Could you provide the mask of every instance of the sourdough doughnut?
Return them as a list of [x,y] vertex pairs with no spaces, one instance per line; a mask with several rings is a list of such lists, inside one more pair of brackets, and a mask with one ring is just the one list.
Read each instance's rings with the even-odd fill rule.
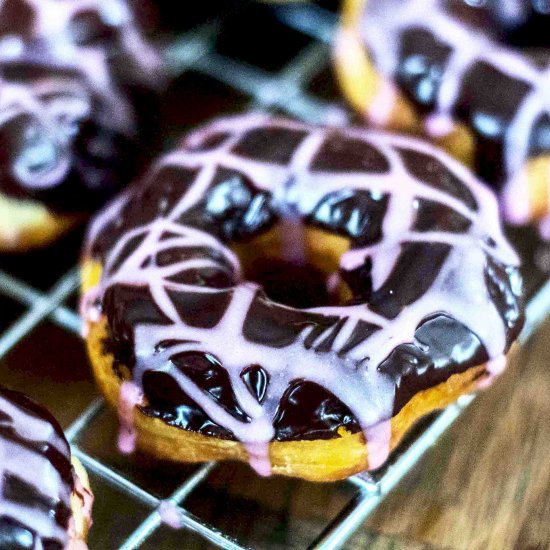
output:
[[521,0],[470,2],[463,0],[346,0],[341,26],[336,43],[335,57],[338,76],[345,94],[369,122],[382,126],[423,133],[468,164],[501,195],[504,215],[509,223],[521,225],[538,221],[544,234],[550,236],[550,141],[550,36],[547,25],[550,17],[541,11],[544,3]]
[[[146,177],[97,216],[90,228],[83,256],[83,296],[81,304],[90,359],[100,387],[121,418],[121,448],[130,453],[136,445],[163,458],[182,461],[230,459],[247,460],[261,474],[276,473],[323,481],[342,478],[362,470],[380,467],[414,421],[488,382],[505,367],[505,356],[523,323],[517,256],[501,233],[495,197],[461,166],[436,148],[415,139],[351,129],[331,129],[255,114],[217,120],[185,138],[177,149],[158,160]],[[288,306],[281,302],[290,296],[289,289],[300,284],[295,269],[302,262],[307,278],[320,271],[322,286],[302,285]]]
[[45,245],[68,229],[86,213],[96,209],[134,177],[152,138],[151,131],[161,73],[160,60],[155,51],[143,39],[124,0],[3,0],[0,4],[0,251],[17,251]]
[[6,549],[41,548],[52,550],[83,550],[87,548],[85,542],[88,529],[91,524],[91,511],[93,499],[86,472],[76,458],[72,459],[69,446],[57,421],[41,406],[19,393],[0,387],[0,467],[2,486],[0,501],[0,548]]

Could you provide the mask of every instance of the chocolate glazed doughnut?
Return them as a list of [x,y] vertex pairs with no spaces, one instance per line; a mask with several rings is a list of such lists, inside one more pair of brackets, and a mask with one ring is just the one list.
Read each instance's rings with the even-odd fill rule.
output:
[[87,531],[91,523],[91,510],[93,498],[85,470],[75,458],[72,463],[69,446],[56,420],[42,407],[19,393],[0,387],[0,478],[1,482],[0,505],[0,547],[4,549],[21,550],[32,548],[42,548],[50,550],[82,550],[87,548],[85,542]]
[[95,210],[133,178],[152,143],[158,88],[162,80],[160,60],[156,53],[143,39],[124,0],[3,0],[0,4],[0,250],[23,250],[48,243],[88,212]]
[[347,0],[335,52],[337,72],[346,95],[370,122],[383,126],[417,131],[425,134],[473,167],[479,175],[501,193],[503,213],[508,222],[519,225],[538,220],[543,234],[550,236],[550,115],[550,46],[548,30],[549,14],[543,11],[545,3],[522,0],[471,2],[464,0]]
[[[260,474],[277,473],[327,481],[381,466],[408,429],[420,417],[487,383],[505,367],[505,356],[523,323],[517,256],[501,234],[495,197],[446,154],[418,140],[351,129],[329,129],[255,114],[219,120],[185,138],[178,149],[160,159],[145,178],[108,207],[91,225],[83,256],[83,309],[90,359],[100,387],[120,413],[122,450],[129,451],[138,446],[163,458],[185,461],[220,459],[248,460]],[[300,285],[300,277],[308,280],[291,300],[289,288]],[[315,271],[321,274],[321,286],[311,282]],[[305,260],[305,276],[294,269]]]

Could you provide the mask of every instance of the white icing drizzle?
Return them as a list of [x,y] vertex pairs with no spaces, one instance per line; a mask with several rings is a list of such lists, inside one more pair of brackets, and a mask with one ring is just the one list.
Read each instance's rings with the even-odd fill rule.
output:
[[[379,69],[390,78],[396,73],[399,61],[400,36],[411,27],[426,29],[440,42],[451,48],[451,54],[444,67],[436,100],[436,107],[424,121],[426,133],[434,138],[440,138],[454,130],[458,122],[453,114],[464,76],[475,63],[482,62],[487,63],[503,74],[527,84],[530,90],[523,99],[506,131],[504,143],[504,158],[507,180],[502,197],[506,218],[512,223],[527,223],[525,209],[518,211],[516,198],[519,193],[528,196],[528,179],[521,174],[528,159],[529,140],[535,124],[539,117],[550,112],[550,55],[546,68],[536,66],[516,48],[508,47],[491,37],[472,28],[445,9],[442,0],[368,0],[364,15],[360,20],[361,34]],[[506,90],[495,90],[495,102],[500,94],[506,94]],[[533,212],[529,211],[527,218],[533,217]],[[547,182],[550,187],[550,175]]]
[[[231,431],[248,449],[251,465],[262,475],[270,474],[269,443],[274,437],[273,421],[283,395],[293,380],[304,379],[326,388],[350,409],[362,428],[368,445],[369,468],[379,467],[389,455],[390,423],[394,401],[394,381],[376,369],[399,344],[415,342],[414,333],[423,320],[437,313],[445,313],[466,325],[478,336],[492,359],[502,357],[506,348],[504,323],[488,292],[485,280],[485,268],[488,255],[504,265],[518,266],[518,258],[501,233],[495,197],[462,166],[437,149],[419,140],[356,129],[336,130],[255,114],[221,119],[190,135],[175,152],[168,154],[152,168],[152,179],[165,166],[199,169],[195,181],[182,195],[171,211],[149,223],[129,229],[107,254],[100,283],[82,297],[82,315],[91,324],[101,315],[101,300],[107,289],[116,284],[147,286],[160,310],[171,321],[171,325],[136,325],[134,334],[136,365],[133,370],[133,382],[141,388],[144,373],[152,370],[170,373],[185,393],[199,405],[214,422]],[[315,346],[327,338],[334,326],[321,333],[307,350],[303,343],[315,327],[306,326],[294,343],[280,349],[247,340],[242,329],[259,287],[242,279],[238,260],[228,247],[205,232],[178,222],[177,218],[200,201],[218,168],[233,169],[247,176],[257,188],[270,193],[282,217],[291,208],[305,218],[330,193],[344,189],[366,190],[389,197],[381,241],[366,248],[351,250],[340,259],[343,270],[358,267],[370,256],[376,287],[380,287],[389,276],[405,242],[444,243],[452,248],[428,291],[390,320],[370,310],[367,304],[312,308],[304,311],[345,320],[328,353],[315,352]],[[147,260],[164,248],[204,246],[227,260],[235,284],[231,299],[220,321],[213,328],[192,327],[180,318],[166,291],[171,290],[196,293],[219,293],[219,289],[169,282],[168,276],[187,270],[211,266],[212,260],[192,258],[161,267]],[[238,405],[251,418],[249,423],[236,419],[172,363],[169,358],[184,352],[201,352],[215,355],[228,373]],[[335,135],[365,141],[386,158],[391,168],[386,172],[333,172],[311,171],[310,164],[326,139]],[[250,129],[285,128],[307,133],[286,166],[238,156],[233,150]],[[407,171],[398,152],[401,148],[423,153],[440,162],[468,188],[477,203],[477,212],[447,193],[420,180]],[[419,233],[413,230],[419,198],[445,205],[471,221],[470,229],[461,234],[438,232]],[[128,191],[96,218],[90,229],[85,256],[90,256],[94,241],[119,217],[132,194]],[[270,374],[265,399],[259,404],[240,377],[245,367],[259,364]],[[347,353],[338,355],[361,320],[381,328]],[[227,134],[223,144],[209,151],[196,150],[209,136]],[[134,251],[120,263],[120,255],[126,243],[136,235],[146,236]],[[186,341],[158,349],[160,341]],[[489,236],[495,244],[491,247],[485,244]]]
[[46,509],[21,501],[12,500],[4,495],[4,487],[7,477],[14,476],[31,486],[36,493],[54,501],[60,501],[70,510],[70,501],[71,487],[62,480],[59,473],[47,457],[37,450],[31,450],[20,444],[17,438],[43,446],[48,445],[66,457],[70,456],[68,444],[49,422],[30,413],[0,394],[0,412],[10,417],[5,419],[0,418],[0,426],[7,430],[12,429],[16,439],[14,440],[0,436],[0,517],[8,517],[29,528],[41,539],[53,539],[63,543],[67,542],[67,530],[61,527]]

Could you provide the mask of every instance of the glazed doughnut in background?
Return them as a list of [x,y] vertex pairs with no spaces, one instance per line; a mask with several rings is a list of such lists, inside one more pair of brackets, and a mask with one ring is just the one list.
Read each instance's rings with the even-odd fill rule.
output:
[[143,38],[124,0],[3,0],[0,7],[0,251],[20,251],[44,245],[52,241],[88,213],[94,211],[132,179],[150,154],[153,141],[159,88],[162,82],[162,67],[157,53]]
[[316,127],[257,113],[218,120],[187,136],[176,150],[160,158],[149,173],[100,213],[91,224],[83,256],[81,309],[90,359],[100,389],[120,414],[120,449],[130,453],[136,445],[158,457],[177,461],[246,460],[262,475],[276,473],[320,481],[337,479],[381,466],[411,426],[423,416],[488,383],[505,367],[507,353],[523,324],[518,258],[501,233],[495,197],[457,162],[430,145],[415,139],[360,130]]
[[80,550],[87,548],[85,543],[88,530],[92,522],[91,517],[93,499],[86,472],[77,459],[72,458],[69,446],[57,421],[41,406],[23,395],[0,386],[0,441],[2,493],[0,497],[0,548],[38,548]]
[[539,222],[543,236],[550,236],[550,103],[548,95],[550,84],[550,44],[544,24],[549,16],[536,11],[535,4],[524,0],[505,2],[490,1],[477,8],[462,0],[346,0],[335,46],[336,71],[344,93],[357,110],[373,125],[425,134],[471,167],[500,194],[503,214],[508,223],[522,225],[535,221]]

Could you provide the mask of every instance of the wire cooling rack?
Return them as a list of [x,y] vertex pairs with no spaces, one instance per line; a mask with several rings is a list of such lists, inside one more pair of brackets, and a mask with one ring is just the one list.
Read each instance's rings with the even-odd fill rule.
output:
[[[2,379],[14,380],[10,365],[19,361],[17,384],[32,395],[47,401],[55,387],[54,413],[61,417],[74,453],[88,469],[97,497],[95,523],[90,542],[92,548],[201,548],[213,546],[230,549],[295,547],[327,550],[344,547],[375,508],[475,398],[467,395],[438,415],[423,423],[386,465],[373,475],[355,476],[344,482],[322,486],[325,494],[334,493],[335,513],[294,538],[280,533],[288,528],[288,495],[278,507],[284,527],[273,528],[263,540],[254,529],[248,529],[247,542],[235,534],[239,520],[208,522],[191,501],[199,491],[208,504],[227,498],[220,486],[230,485],[235,472],[228,465],[210,463],[200,466],[168,467],[146,461],[139,464],[113,455],[114,424],[101,398],[93,397],[88,376],[82,351],[73,351],[81,323],[75,309],[78,286],[77,253],[81,235],[75,234],[49,251],[0,259],[0,371]],[[336,23],[335,13],[315,5],[246,6],[221,18],[211,19],[165,42],[165,56],[175,78],[165,100],[166,131],[173,134],[216,114],[250,108],[281,112],[308,121],[342,125],[351,118],[336,94],[330,72],[330,43]],[[522,342],[529,337],[550,311],[550,255],[533,234],[511,233],[527,265],[529,302]],[[287,481],[284,489],[246,473],[245,479],[270,501],[287,492],[303,491],[310,503],[319,485]],[[268,521],[261,510],[246,508],[246,493],[240,501],[241,513],[264,524]],[[162,510],[175,513],[181,529],[166,535]],[[63,365],[49,371],[40,369],[50,346]],[[65,335],[58,344],[59,333],[43,332],[43,327],[56,327]],[[251,23],[254,27],[254,45],[247,42]],[[207,482],[217,471],[218,485]],[[41,363],[32,373],[31,363]],[[63,375],[54,374],[61,368]]]

